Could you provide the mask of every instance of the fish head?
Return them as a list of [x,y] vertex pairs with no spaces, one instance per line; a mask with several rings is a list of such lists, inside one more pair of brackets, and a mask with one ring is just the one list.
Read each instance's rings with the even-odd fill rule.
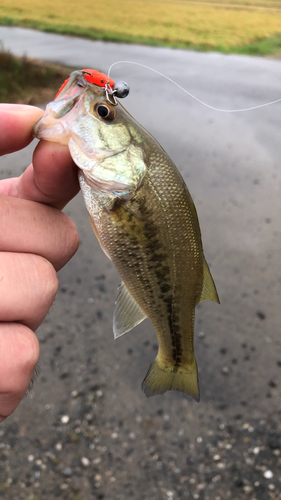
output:
[[114,82],[105,75],[94,70],[82,70],[73,72],[60,89],[54,101],[47,105],[44,115],[34,126],[33,133],[37,138],[68,145],[72,158],[84,175],[85,180],[92,188],[100,193],[106,193],[126,199],[130,198],[140,185],[146,171],[145,156],[145,134],[142,128],[115,98],[112,89]]

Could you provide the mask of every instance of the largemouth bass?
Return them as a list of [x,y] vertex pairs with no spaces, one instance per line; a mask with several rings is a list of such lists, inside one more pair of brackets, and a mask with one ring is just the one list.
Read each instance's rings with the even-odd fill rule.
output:
[[160,145],[126,110],[115,97],[118,92],[114,81],[103,74],[93,70],[74,71],[60,90],[54,102],[49,103],[43,116],[34,127],[34,134],[39,138],[68,145],[72,158],[79,168],[79,180],[92,227],[105,254],[112,260],[123,280],[118,290],[113,329],[115,338],[129,331],[147,317],[151,320],[157,335],[159,346],[157,357],[150,367],[142,385],[143,390],[147,396],[162,394],[170,390],[182,391],[199,401],[198,371],[194,351],[194,311],[199,302],[205,300],[219,301],[215,286],[203,253],[200,229],[195,207],[189,192],[181,175],[172,161]]

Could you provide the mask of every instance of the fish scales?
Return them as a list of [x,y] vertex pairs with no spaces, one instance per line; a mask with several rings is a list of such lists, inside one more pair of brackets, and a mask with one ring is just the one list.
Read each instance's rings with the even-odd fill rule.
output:
[[[192,230],[194,223],[192,214],[186,201],[186,189],[180,174],[162,154],[157,152],[149,157],[149,171],[135,197],[126,203],[127,208],[120,206],[113,211],[100,210],[98,204],[92,203],[89,213],[95,224],[103,245],[123,279],[127,288],[146,314],[151,320],[160,340],[160,353],[167,361],[188,362],[188,356],[193,356],[193,335],[185,335],[192,327],[193,317],[188,314],[187,303],[194,308],[200,296],[203,281],[193,279],[194,286],[190,286],[190,277],[201,274],[203,280],[202,263],[199,258],[201,247],[201,242],[198,234]],[[170,204],[178,207],[177,217],[170,211]],[[189,343],[189,349],[185,349],[180,346],[186,339]],[[192,267],[189,263],[188,254],[193,254]],[[158,175],[162,169],[162,176]]]
[[[147,374],[142,387],[147,396],[162,394],[168,390],[181,390],[199,401],[199,387],[193,340],[195,307],[202,300],[219,300],[203,253],[200,230],[196,210],[188,190],[181,175],[168,155],[153,137],[130,116],[119,102],[114,110],[104,101],[100,105],[99,100],[104,94],[93,84],[84,83],[84,91],[81,95],[79,115],[74,115],[68,123],[69,130],[67,138],[73,158],[79,167],[79,180],[92,226],[105,253],[114,263],[123,281],[118,293],[114,318],[114,332],[116,337],[128,331],[146,317],[150,318],[156,333],[159,345],[158,353]],[[35,129],[37,137],[63,141],[62,134],[57,134],[57,127],[52,135],[49,121],[47,125],[48,134],[46,138],[43,117]],[[95,111],[97,106],[108,106],[114,117],[107,124]],[[91,143],[95,144],[92,162],[88,161]],[[72,99],[73,94],[66,85],[66,99]],[[73,79],[74,86],[78,80]]]

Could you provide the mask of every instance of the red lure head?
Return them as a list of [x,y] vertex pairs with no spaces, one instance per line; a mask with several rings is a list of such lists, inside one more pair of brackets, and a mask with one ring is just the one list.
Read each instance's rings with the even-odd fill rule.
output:
[[105,87],[106,84],[109,84],[112,89],[115,84],[115,82],[106,75],[96,70],[86,69],[84,69],[80,71],[82,71],[86,80],[90,83],[97,85],[101,87]]
[[[82,72],[84,77],[89,83],[94,84],[101,87],[105,87],[106,84],[110,85],[112,89],[115,83],[115,82],[106,75],[96,70],[88,69],[84,69],[80,71]],[[61,92],[68,83],[70,79],[69,77],[63,84],[60,88],[57,94],[55,100]]]

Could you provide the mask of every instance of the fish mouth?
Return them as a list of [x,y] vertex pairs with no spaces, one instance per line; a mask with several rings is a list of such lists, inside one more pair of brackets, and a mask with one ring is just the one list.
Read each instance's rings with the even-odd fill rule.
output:
[[53,108],[55,108],[54,111],[56,113],[54,116],[55,119],[59,119],[63,117],[72,110],[77,103],[80,97],[80,94],[75,94],[74,96],[68,97],[59,101],[54,101],[53,104],[54,104]]
[[38,120],[33,127],[32,133],[34,137],[51,141],[60,142],[67,144],[67,141],[63,139],[69,132],[69,126],[70,118],[62,119],[68,114],[73,110],[74,110],[78,103],[81,96],[80,94],[75,94],[74,96],[68,97],[62,100],[52,102],[47,105],[43,117]]

